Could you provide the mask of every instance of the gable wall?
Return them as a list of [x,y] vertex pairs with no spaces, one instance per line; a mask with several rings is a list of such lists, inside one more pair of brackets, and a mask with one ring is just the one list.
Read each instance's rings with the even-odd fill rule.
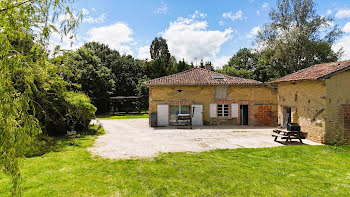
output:
[[327,129],[326,139],[327,143],[332,144],[350,144],[350,119],[349,115],[350,111],[350,71],[335,75],[329,79],[326,80],[327,95],[326,114],[327,112],[326,131]]
[[302,82],[289,83],[291,82],[283,83],[278,84],[278,123],[283,125],[285,117],[284,107],[292,107],[292,123],[298,123],[301,127],[302,131],[308,133],[308,138],[314,141],[324,143],[325,131],[325,111],[326,103],[325,105],[326,88],[324,82],[318,81],[300,81]]

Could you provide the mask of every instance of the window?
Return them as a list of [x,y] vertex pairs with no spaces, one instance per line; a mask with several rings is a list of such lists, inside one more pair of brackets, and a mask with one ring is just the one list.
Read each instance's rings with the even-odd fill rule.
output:
[[216,87],[216,92],[215,99],[227,99],[227,87]]
[[220,104],[216,105],[218,106],[218,117],[229,117],[229,105],[227,104]]
[[176,119],[177,115],[180,114],[190,114],[190,106],[188,105],[170,105],[170,111],[169,109],[170,117],[170,124],[173,124],[177,122]]

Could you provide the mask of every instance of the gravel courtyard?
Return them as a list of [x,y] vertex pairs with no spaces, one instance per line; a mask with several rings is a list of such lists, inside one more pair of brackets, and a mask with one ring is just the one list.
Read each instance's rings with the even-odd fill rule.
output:
[[[261,127],[226,126],[213,126],[195,127],[192,129],[160,128],[152,128],[148,127],[148,119],[120,119],[116,120],[100,120],[104,127],[106,134],[98,137],[93,147],[88,150],[93,154],[107,158],[116,159],[126,159],[152,157],[156,156],[160,153],[169,152],[198,152],[216,149],[254,148],[282,146],[284,144],[274,142],[271,134],[273,128]],[[319,145],[308,140],[303,140],[304,144],[315,145]],[[295,145],[300,143],[295,141]]]

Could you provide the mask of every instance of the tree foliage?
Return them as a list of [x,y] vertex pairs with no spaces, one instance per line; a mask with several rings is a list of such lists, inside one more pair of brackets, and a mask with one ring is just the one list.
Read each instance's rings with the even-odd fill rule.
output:
[[337,25],[331,26],[333,19],[329,17],[325,17],[318,15],[315,9],[315,5],[312,0],[277,0],[277,9],[272,9],[269,15],[272,23],[266,24],[258,34],[257,39],[258,48],[254,49],[240,49],[219,72],[235,76],[249,78],[265,82],[278,78],[315,64],[337,61],[340,56],[342,51],[333,51],[332,46],[341,33]]
[[74,90],[81,90],[91,98],[92,102],[97,108],[97,114],[103,114],[109,112],[110,96],[135,96],[139,93],[137,89],[140,80],[144,75],[143,61],[134,59],[131,55],[122,55],[116,50],[111,49],[106,45],[94,42],[90,42],[73,52],[66,52],[63,56],[59,56],[51,60],[58,66],[61,66],[67,69],[62,73],[62,77],[71,84],[71,88]]
[[280,77],[315,64],[327,62],[336,61],[340,55],[340,51],[334,52],[331,47],[341,34],[341,30],[335,24],[334,26],[330,25],[333,19],[329,17],[325,17],[318,15],[315,9],[315,3],[311,0],[277,0],[277,9],[272,9],[269,15],[270,17],[271,23],[265,25],[262,31],[258,33],[257,42],[263,49],[262,52],[268,63],[275,71],[275,76]]
[[[55,73],[47,59],[47,45],[49,36],[53,32],[59,32],[65,35],[73,35],[79,20],[80,16],[75,17],[68,7],[69,0],[23,0],[19,1],[3,0],[0,3],[0,118],[1,122],[0,127],[0,164],[5,173],[11,176],[13,183],[13,194],[20,194],[20,174],[18,158],[23,156],[24,150],[31,142],[42,130],[44,123],[39,121],[42,113],[50,114],[43,106],[43,102],[56,101],[55,95],[63,95],[64,91],[58,90],[60,85],[59,79],[54,76]],[[63,14],[67,16],[60,23],[59,28],[54,25],[57,21],[59,14]]]
[[255,70],[257,67],[258,55],[249,49],[247,48],[242,48],[244,49],[240,49],[235,55],[231,57],[228,63],[228,66],[236,69]]
[[[68,68],[62,77],[72,85],[71,90],[81,90],[91,98],[92,104],[96,106],[98,110],[97,113],[102,113],[108,111],[109,107],[109,99],[110,95],[112,95],[115,88],[115,83],[111,72],[109,68],[104,65],[109,65],[108,58],[105,54],[110,52],[106,47],[102,46],[99,47],[95,44],[91,43],[87,43],[76,51],[71,53],[66,53],[63,58],[61,57],[57,57],[54,59],[62,59],[62,61],[57,61]],[[79,84],[80,86],[75,85]]]
[[155,38],[152,42],[151,46],[150,47],[150,54],[152,59],[154,60],[161,59],[165,62],[168,63],[171,55],[170,54],[166,40],[161,37],[155,37]]

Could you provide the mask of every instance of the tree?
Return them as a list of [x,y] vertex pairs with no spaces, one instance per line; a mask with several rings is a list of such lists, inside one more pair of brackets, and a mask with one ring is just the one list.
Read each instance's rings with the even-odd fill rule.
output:
[[217,72],[231,76],[245,78],[249,79],[253,79],[255,78],[254,74],[250,71],[245,69],[237,69],[231,66],[225,65],[223,68],[216,70]]
[[182,72],[193,68],[193,65],[190,65],[185,62],[184,59],[183,60],[178,62],[176,68],[177,68],[176,71],[178,72]]
[[145,112],[147,108],[148,110],[149,103],[149,99],[148,88],[142,85],[142,83],[147,81],[151,79],[146,76],[145,74],[139,81],[137,87],[137,96],[141,97],[140,98],[139,103],[140,101],[140,108],[141,106],[140,112],[141,110],[141,109],[145,109]]
[[171,55],[170,54],[166,40],[161,37],[155,37],[155,38],[152,42],[151,46],[150,47],[150,51],[151,59],[155,60],[160,59],[161,59],[165,62],[168,63]]
[[[49,36],[54,31],[61,32],[65,35],[73,33],[78,24],[80,17],[74,17],[67,4],[68,0],[21,0],[17,1],[9,0],[1,0],[0,5],[0,110],[0,164],[5,173],[11,176],[13,184],[13,194],[20,194],[20,186],[19,182],[21,177],[18,158],[23,156],[23,151],[33,138],[41,132],[41,128],[35,113],[37,108],[35,106],[36,102],[33,98],[33,93],[36,87],[35,74],[42,70],[46,77],[45,69],[48,65],[46,48]],[[50,25],[55,22],[60,14],[68,16],[61,22],[61,29]]]
[[[67,81],[77,84],[81,84],[81,90],[90,97],[92,102],[97,108],[97,114],[105,113],[109,111],[110,96],[112,95],[115,89],[115,83],[111,70],[105,66],[110,66],[111,60],[108,59],[109,55],[106,54],[112,54],[111,50],[104,45],[100,45],[96,43],[87,43],[76,51],[72,53],[66,53],[63,63],[69,70],[71,74],[65,73],[64,78]],[[118,55],[119,58],[119,52]]]
[[148,72],[149,73],[148,77],[152,79],[168,75],[168,64],[162,59],[158,59],[151,61],[149,65]]
[[137,92],[136,87],[138,83],[138,80],[143,77],[144,73],[143,67],[140,65],[142,64],[140,60],[138,60],[134,59],[131,55],[124,55],[119,58],[112,61],[110,67],[116,86],[115,90],[113,94],[115,96],[133,96],[137,95]]
[[253,52],[250,49],[246,48],[242,48],[244,49],[240,49],[235,55],[231,57],[228,63],[228,66],[232,67],[239,70],[240,69],[245,69],[250,71],[254,71],[257,68],[258,54]]
[[109,111],[110,97],[113,96],[134,96],[138,95],[137,86],[140,78],[142,78],[145,74],[144,61],[135,59],[129,55],[122,55],[116,50],[111,49],[106,45],[95,42],[88,43],[85,43],[84,46],[73,52],[68,52],[51,60],[58,65],[69,68],[61,73],[62,77],[71,84],[71,90],[81,90],[91,98],[92,102],[97,108],[97,114],[103,114]]
[[332,26],[330,25],[333,19],[329,17],[324,17],[317,14],[315,9],[315,5],[312,0],[277,0],[277,9],[272,9],[269,15],[272,23],[265,25],[262,31],[258,33],[257,42],[262,49],[261,52],[265,57],[267,65],[262,66],[273,68],[275,77],[280,77],[315,64],[334,61],[338,60],[341,54],[341,51],[333,51],[331,47],[339,36],[341,35],[341,31],[336,25]]
[[222,73],[233,76],[252,79],[264,82],[268,81],[276,76],[273,74],[273,70],[269,67],[266,60],[267,50],[262,53],[258,51],[253,49],[244,48],[239,50],[236,54],[231,57],[227,65],[223,66],[222,70],[217,70]]

